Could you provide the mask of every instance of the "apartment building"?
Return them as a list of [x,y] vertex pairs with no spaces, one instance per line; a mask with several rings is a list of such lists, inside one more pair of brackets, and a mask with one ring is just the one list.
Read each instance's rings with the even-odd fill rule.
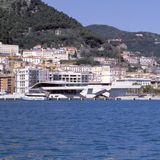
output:
[[64,60],[68,60],[68,52],[62,49],[59,49],[55,50],[42,50],[44,51],[38,50],[29,50],[23,51],[23,59],[27,61],[37,62],[35,63],[37,64],[39,60],[37,59],[41,57],[42,59],[42,57],[46,59],[55,59]]
[[129,64],[139,64],[139,60],[135,57],[127,57],[129,58],[125,58],[128,60]]
[[99,64],[104,64],[104,63],[106,59],[103,57],[94,57],[94,61],[97,61],[101,63]]
[[13,80],[13,86],[15,82],[15,79],[13,75],[9,74],[1,74],[0,77],[0,92],[1,94],[6,93],[11,93],[11,83],[12,85],[11,81],[11,77]]
[[110,69],[111,77],[112,80],[120,78],[119,77],[120,74],[121,76],[122,77],[126,76],[126,70],[128,69],[124,68],[121,68],[121,73],[119,67],[115,67]]
[[5,64],[9,64],[9,58],[6,56],[9,56],[9,54],[4,55],[6,54],[0,54],[0,63]]
[[34,50],[26,50],[24,51],[23,52],[23,57],[40,57],[49,58],[53,57],[53,51],[48,51]]
[[91,72],[91,68],[93,68],[89,65],[66,65],[64,66],[59,67],[62,69],[62,70],[76,72],[76,73],[79,72]]
[[120,80],[123,82],[128,82],[137,83],[139,85],[146,86],[147,85],[151,85],[151,79],[147,79],[137,78],[127,78]]
[[114,66],[118,64],[118,60],[117,60],[113,58],[106,58],[104,62],[104,64],[111,66]]
[[149,66],[157,65],[157,62],[151,57],[141,57],[140,60],[140,65],[145,66],[151,65]]
[[73,55],[75,54],[76,51],[77,53],[77,48],[76,47],[72,47],[66,46],[68,47],[64,47],[62,48],[70,54]]
[[5,65],[6,64],[0,64],[0,74],[3,74],[4,73]]
[[54,73],[50,72],[49,75],[48,79],[50,80],[48,81],[61,80],[59,81],[72,82],[87,82],[91,80],[91,77],[90,79],[91,75],[90,74],[86,72],[87,73],[83,73],[67,72],[58,72]]
[[28,69],[23,67],[19,67],[19,68],[14,69],[15,77],[15,92],[21,94],[27,92],[29,88],[30,87],[36,83],[40,81],[38,79],[38,75],[39,71],[36,69]]
[[91,71],[93,75],[92,81],[99,81],[107,83],[110,83],[110,66],[95,66],[91,68]]
[[13,53],[15,55],[19,55],[19,46],[17,45],[13,45],[3,44],[1,41],[0,43],[0,53],[9,53],[9,54]]

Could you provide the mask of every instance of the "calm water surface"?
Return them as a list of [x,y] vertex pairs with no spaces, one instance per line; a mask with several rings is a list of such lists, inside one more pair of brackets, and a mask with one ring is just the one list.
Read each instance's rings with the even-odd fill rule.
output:
[[0,101],[0,159],[7,160],[15,159],[13,160],[47,159],[45,160],[52,159],[160,159],[160,101]]

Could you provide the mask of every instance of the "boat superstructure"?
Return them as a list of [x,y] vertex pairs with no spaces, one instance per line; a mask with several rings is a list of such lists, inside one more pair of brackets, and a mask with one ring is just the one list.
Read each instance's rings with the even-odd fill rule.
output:
[[49,94],[47,93],[26,93],[25,95],[21,97],[23,101],[24,100],[49,100]]
[[92,98],[100,96],[109,97],[113,97],[124,96],[129,88],[141,88],[141,86],[139,85],[132,85],[132,83],[130,82],[113,82],[112,84],[104,83],[87,82],[87,83],[74,82],[56,81],[49,81],[47,82],[41,82],[37,83],[30,88],[29,91],[31,92],[35,92],[39,90],[39,88],[40,88],[45,91],[50,93],[49,97],[52,98]]

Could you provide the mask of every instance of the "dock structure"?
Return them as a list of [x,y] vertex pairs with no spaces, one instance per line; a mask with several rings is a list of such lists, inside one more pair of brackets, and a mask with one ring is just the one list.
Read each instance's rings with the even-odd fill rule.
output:
[[[57,101],[66,100],[71,101],[73,100],[76,101],[74,100],[79,101],[84,101],[88,100],[101,101],[99,100],[104,101],[123,101],[128,100],[132,101],[141,100],[160,100],[160,96],[153,96],[155,97],[151,96],[140,97],[138,96],[125,96],[121,97],[100,97],[88,98],[82,97],[84,98],[80,97],[73,97],[59,98],[61,97],[57,98],[50,98],[49,100],[53,101]],[[3,101],[10,100],[22,100],[21,97],[23,95],[4,95],[2,96],[1,94],[0,99],[1,100],[5,100]]]

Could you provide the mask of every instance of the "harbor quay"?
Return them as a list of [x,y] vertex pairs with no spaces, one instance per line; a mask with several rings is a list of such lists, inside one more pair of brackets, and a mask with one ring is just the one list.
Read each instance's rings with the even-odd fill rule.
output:
[[[49,98],[49,100],[55,101],[66,100],[70,100],[68,101],[74,100],[75,102],[75,100],[79,101],[82,100],[80,101],[85,100],[83,101],[88,100],[101,100],[106,101],[108,100],[113,101],[128,100],[134,100],[132,101],[137,100],[160,100],[160,96],[156,96],[148,95],[142,97],[138,96],[130,96],[126,95],[128,96],[112,97],[101,97],[87,98],[83,97],[85,98],[79,97],[73,97],[67,98],[69,97],[63,98]],[[8,95],[0,95],[0,100],[22,100],[22,98],[20,98],[24,96],[24,94],[10,94]]]

